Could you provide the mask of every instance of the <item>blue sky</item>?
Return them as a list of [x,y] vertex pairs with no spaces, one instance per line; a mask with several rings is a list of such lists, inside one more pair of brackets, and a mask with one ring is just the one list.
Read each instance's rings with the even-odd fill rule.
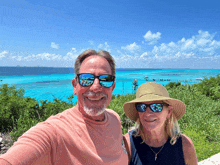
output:
[[220,69],[220,12],[219,8],[220,4],[220,0],[186,0],[182,1],[172,0],[100,0],[93,1],[87,0],[67,0],[63,1],[53,0],[0,0],[0,66],[37,66],[60,67],[73,67],[76,57],[85,50],[91,48],[97,50],[108,50],[115,59],[117,68],[180,68],[203,69]]

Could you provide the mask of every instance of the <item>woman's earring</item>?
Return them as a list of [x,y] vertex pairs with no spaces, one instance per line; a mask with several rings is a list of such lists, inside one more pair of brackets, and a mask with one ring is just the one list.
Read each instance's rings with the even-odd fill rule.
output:
[[168,125],[170,123],[170,119],[169,117],[166,121]]

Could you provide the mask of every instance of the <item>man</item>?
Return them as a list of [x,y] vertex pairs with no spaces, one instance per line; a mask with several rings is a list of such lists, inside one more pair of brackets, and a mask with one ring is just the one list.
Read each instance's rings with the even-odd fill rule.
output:
[[78,101],[77,105],[70,109],[49,118],[45,122],[39,123],[21,136],[15,144],[10,148],[6,154],[0,156],[0,164],[27,165],[33,164],[46,165],[56,164],[57,165],[64,165],[81,164],[85,165],[118,164],[128,164],[128,157],[124,146],[121,128],[120,118],[118,114],[112,110],[106,108],[110,102],[113,90],[115,87],[115,64],[113,59],[109,53],[105,51],[96,52],[95,50],[87,50],[77,57],[75,64],[75,77],[72,81],[75,96],[77,94]]

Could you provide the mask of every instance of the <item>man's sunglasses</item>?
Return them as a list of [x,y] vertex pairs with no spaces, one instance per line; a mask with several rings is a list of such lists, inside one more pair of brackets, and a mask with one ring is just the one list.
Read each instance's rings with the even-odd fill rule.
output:
[[79,80],[79,84],[84,87],[86,87],[91,86],[94,82],[96,77],[97,79],[98,77],[100,85],[104,87],[111,87],[113,85],[115,78],[115,76],[110,75],[106,74],[97,76],[89,73],[80,73],[82,74],[77,74],[78,80]]
[[163,106],[165,105],[169,105],[168,104],[158,103],[148,104],[140,103],[136,103],[135,106],[137,110],[137,111],[141,112],[145,112],[147,108],[147,107],[151,107],[149,108],[154,112],[161,112],[163,110]]

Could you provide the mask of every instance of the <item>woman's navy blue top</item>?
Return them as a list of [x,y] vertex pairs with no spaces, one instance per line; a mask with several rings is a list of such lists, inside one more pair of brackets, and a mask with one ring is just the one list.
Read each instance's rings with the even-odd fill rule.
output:
[[[185,165],[184,157],[183,153],[182,142],[182,137],[180,136],[177,140],[177,142],[173,145],[170,144],[170,138],[171,140],[170,136],[167,141],[164,145],[163,149],[160,152],[161,147],[156,148],[151,146],[152,150],[150,148],[146,143],[142,143],[143,141],[141,137],[141,136],[134,137],[135,131],[133,130],[129,132],[131,147],[131,158],[130,165]],[[158,153],[156,161],[155,160],[155,154],[152,152]]]

